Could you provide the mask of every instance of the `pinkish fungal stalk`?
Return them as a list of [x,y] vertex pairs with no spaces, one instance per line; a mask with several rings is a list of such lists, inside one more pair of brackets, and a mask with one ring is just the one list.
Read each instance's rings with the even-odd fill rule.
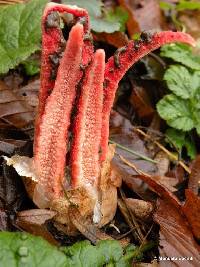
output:
[[90,67],[87,69],[83,84],[78,106],[78,110],[73,129],[73,140],[71,152],[71,168],[72,184],[73,188],[86,187],[90,190],[96,191],[100,174],[99,155],[100,143],[101,137],[102,119],[103,97],[103,86],[105,63],[105,54],[103,50],[97,50],[94,55],[94,59]]
[[71,30],[64,54],[59,66],[54,88],[51,94],[48,98],[45,105],[44,113],[40,121],[40,133],[38,137],[36,150],[34,157],[35,167],[38,172],[39,182],[36,187],[36,191],[45,191],[40,193],[46,195],[48,199],[59,198],[62,194],[62,186],[64,177],[65,161],[67,149],[68,137],[68,132],[70,124],[70,117],[76,93],[76,87],[81,77],[82,71],[81,73],[80,65],[82,62],[82,54],[84,42],[83,41],[83,26],[78,23]]
[[90,62],[93,51],[93,46],[91,40],[89,39],[90,29],[88,13],[86,10],[74,6],[60,5],[53,3],[48,3],[44,11],[42,19],[42,48],[41,69],[42,69],[40,78],[41,82],[39,96],[39,102],[38,113],[35,126],[35,130],[34,151],[38,148],[37,141],[37,136],[39,136],[40,128],[41,118],[44,112],[46,101],[48,97],[54,88],[56,75],[56,70],[59,65],[59,61],[65,45],[65,41],[60,26],[60,14],[71,14],[75,17],[77,21],[83,20],[84,36],[83,55],[82,60],[82,64],[86,65]]
[[156,33],[154,34],[146,33],[141,34],[141,39],[138,41],[130,41],[126,47],[119,48],[116,52],[114,56],[110,58],[106,64],[104,86],[104,99],[103,108],[102,129],[101,148],[102,152],[101,159],[103,161],[105,160],[108,148],[109,126],[109,120],[110,114],[114,101],[116,91],[118,87],[119,82],[131,66],[143,57],[152,51],[157,49],[161,46],[170,43],[176,42],[180,42],[195,46],[195,42],[193,38],[189,35],[185,33],[179,32],[175,32],[167,31],[165,32]]

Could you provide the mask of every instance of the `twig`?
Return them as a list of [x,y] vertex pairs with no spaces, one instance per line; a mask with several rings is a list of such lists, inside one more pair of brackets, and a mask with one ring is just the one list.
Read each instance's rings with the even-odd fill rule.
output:
[[138,238],[140,242],[140,243],[144,242],[144,236],[140,228],[139,224],[138,224],[136,219],[134,215],[131,211],[127,204],[126,203],[125,199],[125,195],[122,189],[119,189],[123,203],[127,210],[130,216],[132,224],[133,224],[131,228],[133,228],[133,226],[136,227],[136,231]]
[[127,165],[132,168],[140,175],[142,175],[150,177],[150,175],[149,174],[144,172],[136,167],[135,164],[129,161],[122,156],[118,154],[121,160]]
[[154,160],[135,151],[124,146],[111,140],[109,140],[109,143],[114,144],[118,147],[127,152],[136,156],[137,156],[142,159],[156,164],[158,162]]
[[172,153],[168,150],[162,145],[157,141],[152,139],[151,136],[142,131],[141,129],[135,128],[135,132],[136,130],[139,134],[143,135],[146,138],[150,140],[159,147],[162,151],[166,153],[171,160],[176,161],[179,165],[183,167],[186,172],[190,174],[191,172],[190,168],[182,161],[179,160],[177,156]]

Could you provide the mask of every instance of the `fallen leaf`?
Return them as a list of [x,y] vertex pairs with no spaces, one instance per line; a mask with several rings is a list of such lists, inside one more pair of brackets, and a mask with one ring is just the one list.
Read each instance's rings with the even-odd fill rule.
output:
[[24,140],[7,139],[2,139],[0,135],[0,155],[6,154],[8,155],[13,153],[16,148],[18,148],[23,147],[26,143],[26,141]]
[[8,166],[4,163],[3,162],[2,170],[3,168],[2,173],[0,176],[0,208],[5,211],[17,211],[21,207],[22,201],[26,193],[25,194],[25,189],[21,180],[16,173],[13,168]]
[[[116,112],[114,116],[115,123],[113,120],[113,116],[111,115],[110,139],[114,142],[115,142],[129,149],[146,157],[152,158],[145,146],[145,144],[143,140],[134,132],[133,131],[133,127],[129,121],[129,120],[122,118],[122,120],[120,120],[121,115],[119,115]],[[138,156],[128,152],[124,149],[117,147],[116,148],[116,153],[120,155],[131,162],[133,162],[138,169],[142,171],[150,174],[155,173],[156,169],[156,168],[155,164],[147,160],[142,159]],[[123,162],[119,161],[119,157],[115,157],[114,162],[118,161],[117,162],[122,169],[127,167],[125,166]],[[132,176],[133,175],[138,173],[132,169],[132,171],[130,168],[129,172]],[[116,119],[116,113],[119,117],[118,122]]]
[[153,210],[153,206],[151,202],[144,201],[139,199],[127,198],[126,197],[125,201],[127,205],[129,208],[137,218],[144,220],[149,218],[152,214]]
[[135,15],[131,5],[130,6],[129,1],[127,4],[127,1],[121,0],[119,0],[120,5],[124,8],[125,8],[128,13],[129,17],[127,23],[126,22],[128,32],[131,37],[134,33],[137,33],[141,31],[140,26],[136,18],[135,19]]
[[17,213],[16,224],[18,226],[28,232],[37,236],[41,236],[42,237],[51,243],[51,244],[58,245],[57,241],[56,241],[48,230],[47,227],[46,223],[47,221],[52,219],[56,214],[56,212],[50,210],[40,209],[32,209],[23,211]]
[[18,96],[2,82],[0,82],[0,119],[7,123],[9,125],[11,125],[17,128],[22,128],[33,123],[35,114],[33,109],[23,98]]
[[155,112],[155,110],[153,109],[151,101],[147,92],[144,88],[144,87],[136,85],[131,78],[130,80],[132,87],[131,95],[129,99],[130,102],[133,106],[139,118],[146,121],[151,121]]
[[190,10],[186,10],[181,12],[180,12],[178,16],[178,20],[183,24],[186,29],[186,31],[190,34],[196,39],[200,38],[199,28],[200,26],[200,12],[199,10],[195,10],[189,11]]
[[185,193],[186,197],[186,200],[184,205],[182,208],[183,211],[192,229],[192,231],[195,237],[200,240],[200,197],[196,196],[194,192],[189,189],[186,189]]
[[156,163],[157,167],[157,173],[155,174],[162,176],[166,176],[164,175],[168,172],[170,163],[169,157],[167,155],[164,151],[159,151],[156,155],[154,159],[158,162]]
[[154,0],[144,1],[146,0],[135,0],[137,1],[129,0],[120,0],[119,3],[128,11],[129,15],[129,20],[127,26],[128,32],[131,37],[136,33],[146,30],[150,30],[154,29],[159,30],[165,28],[165,23],[164,18],[161,12],[158,1]]
[[99,41],[107,43],[117,48],[121,47],[126,45],[128,41],[128,38],[126,34],[122,32],[116,32],[108,34],[108,33],[103,32],[101,33],[97,33],[93,34],[94,38],[95,41]]
[[23,201],[26,200],[26,194],[25,189],[21,180],[16,173],[13,168],[9,167],[3,161],[0,167],[0,230],[3,231],[10,231],[14,229],[15,229],[15,218],[16,212],[22,208],[23,206]]
[[200,258],[200,247],[195,241],[192,234],[191,229],[186,218],[182,212],[180,204],[174,205],[174,198],[172,202],[170,197],[166,197],[158,200],[157,205],[157,210],[154,215],[154,219],[160,226],[160,248],[159,246],[160,257],[157,259],[160,259],[160,266],[167,266],[194,267],[199,266]]
[[13,89],[11,90],[16,90],[21,87],[24,81],[24,76],[23,78],[22,74],[21,74],[14,70],[10,70],[5,76],[3,76],[2,82],[6,84],[7,87]]
[[191,173],[189,179],[188,186],[189,190],[190,188],[197,196],[200,185],[200,156],[199,154],[193,162],[192,161],[191,169]]
[[38,94],[40,86],[40,81],[41,80],[37,79],[30,82],[26,85],[14,91],[16,95],[21,97],[25,100],[27,104],[34,108],[36,108],[38,105]]
[[91,220],[85,217],[81,216],[81,215],[77,208],[71,206],[70,209],[70,214],[71,220],[72,222],[79,231],[88,239],[94,244],[101,240],[109,240],[113,239],[112,237],[106,234],[102,231],[96,226],[94,224]]

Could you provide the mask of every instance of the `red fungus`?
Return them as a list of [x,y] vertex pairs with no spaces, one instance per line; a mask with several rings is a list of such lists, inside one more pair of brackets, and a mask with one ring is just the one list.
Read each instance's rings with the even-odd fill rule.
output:
[[40,132],[37,143],[38,147],[36,150],[34,157],[35,166],[38,173],[39,181],[35,191],[45,195],[50,200],[61,196],[63,179],[64,177],[65,160],[67,149],[68,131],[70,124],[70,118],[76,92],[76,88],[81,76],[80,64],[82,63],[82,52],[84,43],[83,40],[83,25],[77,24],[71,30],[64,54],[59,66],[54,88],[51,94],[46,101],[44,112],[40,122]]
[[41,118],[43,114],[47,98],[54,88],[56,75],[55,68],[57,68],[59,64],[59,59],[62,52],[61,48],[65,45],[65,41],[63,37],[61,28],[60,27],[60,17],[59,13],[65,13],[74,15],[76,19],[84,19],[83,27],[84,29],[84,40],[82,60],[82,64],[86,65],[90,62],[93,51],[93,46],[91,41],[87,38],[90,33],[90,25],[89,21],[88,12],[84,9],[73,6],[62,5],[53,3],[48,3],[44,11],[42,19],[42,50],[40,82],[41,82],[39,96],[39,104],[37,117],[35,126],[34,151],[36,152],[38,146],[37,142],[38,142],[37,138],[40,134],[40,128]]
[[[109,118],[115,95],[119,82],[129,68],[142,57],[164,44],[175,42],[181,42],[193,45],[195,41],[188,35],[183,33],[165,32],[151,34],[143,33],[139,41],[130,41],[127,46],[117,50],[114,56],[110,58],[105,67],[105,55],[103,50],[98,50],[93,55],[93,46],[88,34],[90,34],[88,14],[85,10],[75,7],[49,3],[45,10],[42,21],[42,32],[43,36],[42,51],[41,82],[38,117],[36,125],[34,149],[34,163],[37,174],[36,185],[34,185],[34,201],[40,208],[49,207],[56,210],[58,214],[57,221],[65,224],[70,222],[69,205],[69,201],[64,198],[63,185],[67,192],[72,188],[71,195],[74,202],[79,205],[79,211],[83,217],[93,214],[94,208],[98,208],[97,216],[93,219],[102,226],[113,218],[117,205],[117,192],[116,188],[121,183],[111,175],[110,163],[114,154],[114,148],[108,150]],[[63,37],[59,24],[59,18],[57,12],[74,14],[76,25],[72,27],[62,59],[58,62],[53,56],[59,53]],[[72,139],[69,154],[69,163],[71,179],[71,185],[66,188],[65,184],[65,171],[67,148],[69,141],[69,130],[72,130]],[[59,65],[55,81],[51,80],[52,62]],[[76,114],[72,116],[74,103],[78,103]],[[78,18],[86,18],[82,25],[78,22]],[[100,222],[100,211],[103,216]],[[48,97],[48,90],[52,91]]]
[[92,195],[94,191],[95,196],[97,196],[97,190],[98,182],[100,174],[99,155],[100,143],[101,137],[102,119],[103,97],[103,86],[105,63],[105,54],[103,50],[97,50],[94,55],[94,59],[90,67],[87,69],[82,88],[78,106],[77,117],[76,115],[73,131],[73,140],[71,154],[71,175],[73,188],[86,187],[91,194]]
[[119,48],[116,52],[114,56],[109,59],[106,65],[105,73],[104,88],[104,97],[103,110],[102,127],[101,150],[102,150],[101,161],[105,160],[107,152],[108,147],[109,127],[109,122],[110,112],[113,105],[114,100],[116,91],[118,87],[118,84],[129,68],[140,59],[152,51],[158,48],[163,45],[174,42],[180,42],[192,45],[196,45],[194,39],[189,35],[185,33],[177,32],[165,31],[167,32],[154,33],[156,34],[145,33],[141,34],[141,39],[138,41],[130,41],[126,47]]

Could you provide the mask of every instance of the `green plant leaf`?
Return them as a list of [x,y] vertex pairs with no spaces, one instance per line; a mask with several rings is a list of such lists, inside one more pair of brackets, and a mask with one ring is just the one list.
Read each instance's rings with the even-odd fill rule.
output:
[[91,23],[91,27],[93,31],[97,32],[101,32],[112,33],[116,31],[119,31],[120,29],[120,23],[118,22],[112,22],[106,19],[104,19],[100,17],[99,18],[97,17],[92,17],[92,16],[90,17]]
[[28,76],[33,76],[39,73],[40,71],[39,60],[33,59],[29,59],[29,58],[23,62],[22,63],[23,66],[25,71]]
[[115,14],[115,20],[112,16],[112,20],[109,16],[107,18],[107,12],[103,12],[104,8],[103,10],[104,5],[102,1],[103,0],[95,0],[91,1],[85,0],[64,0],[63,3],[72,5],[76,5],[79,7],[87,9],[88,12],[90,16],[91,26],[92,30],[96,32],[104,32],[111,33],[117,31],[119,31],[124,21],[124,14],[123,12],[123,16],[121,19],[122,12],[120,13]]
[[80,267],[84,266],[89,267],[94,267],[92,266],[100,267],[111,262],[115,262],[119,261],[122,257],[123,255],[123,251],[119,243],[116,241],[106,240],[108,241],[100,241],[96,246],[92,246],[89,241],[85,241],[79,242],[70,247],[68,247],[64,248],[64,251],[67,257],[68,257],[67,262],[67,266],[72,267]]
[[175,5],[172,4],[167,2],[160,1],[159,4],[160,8],[164,10],[168,11],[175,8]]
[[179,96],[184,99],[188,99],[192,97],[196,94],[196,92],[200,86],[200,77],[199,72],[191,73],[186,67],[179,65],[173,65],[169,67],[165,73],[164,78],[164,80],[166,80],[168,87],[172,92],[178,96]]
[[197,153],[194,141],[192,140],[191,136],[182,131],[171,128],[170,128],[166,130],[166,135],[170,141],[180,152],[181,153],[184,146],[186,148],[188,156],[192,159],[193,159],[196,157]]
[[168,44],[170,45],[166,45],[161,48],[161,53],[159,54],[163,57],[166,57],[171,59],[188,67],[194,70],[200,70],[200,57],[192,54],[192,50],[189,46],[181,44]]
[[103,4],[104,3],[100,0],[94,0],[90,1],[84,0],[64,0],[63,3],[71,5],[75,5],[82,8],[86,9],[90,15],[91,16],[96,17],[100,17],[102,13],[101,8],[102,10]]
[[40,237],[36,237],[26,233],[0,232],[0,267],[21,267],[25,266],[30,267],[91,267],[113,266],[122,267],[131,267],[131,262],[133,258],[137,261],[142,259],[144,251],[151,249],[156,244],[150,242],[141,247],[131,245],[123,250],[119,242],[114,240],[107,240],[101,241],[95,246],[91,245],[89,241],[84,241],[78,242],[71,246],[58,248],[51,245]]
[[129,16],[128,15],[127,11],[125,10],[121,7],[116,7],[114,10],[112,9],[106,12],[105,10],[105,12],[107,20],[112,23],[120,23],[120,31],[124,32],[126,28],[126,25],[125,25],[127,21]]
[[200,3],[196,1],[190,1],[182,0],[177,4],[176,9],[177,11],[190,10],[195,10],[200,9]]
[[184,100],[175,95],[171,94],[170,94],[168,95],[167,95],[157,103],[157,109],[159,114],[163,119],[167,121],[168,125],[169,125],[174,128],[185,131],[188,131],[195,127],[194,121],[192,115],[192,111],[190,105],[187,100]]
[[13,68],[23,61],[28,58],[31,54],[40,49],[41,31],[41,17],[43,9],[48,0],[33,0],[25,4],[9,5],[5,7],[0,8],[0,60],[1,58],[0,67],[0,74],[7,73],[9,69]]
[[66,267],[66,256],[55,247],[51,245],[46,241],[39,237],[35,237],[31,235],[23,233],[19,233],[1,232],[0,235],[0,267],[16,267],[16,266],[20,267],[24,266],[33,267]]

